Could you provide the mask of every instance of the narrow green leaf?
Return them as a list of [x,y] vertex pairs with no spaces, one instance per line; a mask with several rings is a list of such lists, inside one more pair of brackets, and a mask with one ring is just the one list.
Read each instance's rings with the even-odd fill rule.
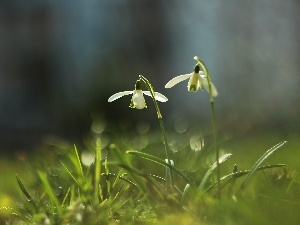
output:
[[233,188],[236,182],[237,176],[236,178],[235,173],[237,173],[238,169],[237,165],[235,164],[233,168],[233,169],[232,173],[235,175],[232,175],[232,179],[229,183],[227,191],[227,196],[229,197],[231,196],[233,192]]
[[156,157],[142,152],[136,151],[126,151],[126,153],[130,154],[135,155],[148,160],[156,163],[166,167],[170,168],[180,176],[188,183],[192,186],[193,186],[193,183],[180,171],[176,168],[169,164],[159,158]]
[[111,184],[110,180],[108,176],[109,172],[109,168],[107,164],[107,158],[105,158],[104,167],[105,167],[105,171],[106,179],[105,178],[106,182],[107,192],[110,196],[111,192]]
[[[217,162],[215,162],[208,170],[201,181],[200,185],[199,185],[198,189],[203,190],[206,183],[208,179],[213,172],[217,167]],[[219,161],[219,165],[220,164],[227,160],[227,159],[233,154],[230,153],[226,154],[220,157],[218,161]]]
[[99,188],[100,181],[101,175],[101,140],[99,137],[96,141],[96,149],[95,168],[95,182],[94,186],[95,192],[94,191],[95,200],[96,200],[100,201]]
[[238,192],[243,190],[246,186],[250,179],[254,173],[259,167],[268,157],[285,144],[288,142],[286,141],[284,141],[277,144],[264,153],[259,159],[253,166],[250,170],[247,176],[243,182],[242,183],[240,187]]
[[66,171],[78,186],[80,187],[80,185],[78,181],[72,173],[65,164],[61,161],[62,166],[63,166]]
[[[169,191],[173,186],[172,181],[172,172],[170,168],[168,167],[166,167],[166,187]],[[165,162],[169,164],[173,167],[174,167],[174,161],[172,160],[170,160],[170,164],[168,160],[169,159],[165,159]]]
[[[117,181],[120,179],[124,178],[123,175],[124,175],[123,173],[123,169],[120,169],[118,172],[118,174],[114,174],[110,173],[106,174],[106,176],[115,176],[115,178],[112,184],[112,188],[113,188],[117,185]],[[129,183],[131,182],[132,184],[136,186],[132,181],[129,181]],[[124,179],[128,182],[126,179],[126,178]],[[106,164],[108,163],[107,161]],[[107,166],[108,168],[108,165]]]
[[61,210],[59,202],[56,196],[55,192],[51,186],[47,177],[46,173],[43,172],[38,170],[38,174],[44,186],[45,190],[45,192],[48,196],[50,200],[56,209],[59,216],[60,214],[61,216]]
[[[243,170],[245,171],[240,171],[231,173],[224,176],[219,180],[222,182],[222,187],[221,189],[232,182],[233,180],[237,180],[236,179],[246,175],[251,171],[249,170]],[[283,164],[271,164],[273,165],[268,165],[259,167],[256,171],[258,171],[273,168],[285,167],[287,165]],[[206,193],[210,191],[213,187],[217,185],[217,182],[216,182],[213,184],[204,191],[204,193]]]
[[[122,180],[126,182],[131,185],[136,186],[137,186],[136,184],[124,177],[124,175],[125,175],[127,174],[122,174],[122,176],[120,172],[122,171],[122,169],[117,173],[119,174],[116,174],[110,173],[106,175],[105,173],[100,174],[103,176],[106,176],[108,180],[110,177],[114,177],[115,179],[113,183],[112,188],[114,188],[117,183],[118,180]],[[114,164],[111,164],[116,166],[120,164],[117,164],[113,163]],[[110,164],[109,162],[108,164]]]
[[74,149],[76,156],[76,163],[75,167],[79,169],[78,170],[83,181],[84,181],[84,175],[82,166],[78,152],[76,145],[74,145]]
[[191,188],[190,184],[186,184],[186,185],[183,191],[182,195],[181,202],[184,204],[188,202],[188,199],[190,196],[191,189],[190,186]]
[[[114,164],[129,171],[129,173],[128,174],[132,181],[137,185],[144,195],[148,195],[148,189],[144,182],[144,181],[140,176],[143,176],[143,173],[139,172],[138,170],[134,169],[126,159],[126,158],[122,153],[120,149],[115,145],[111,145],[110,148],[111,148],[111,152],[113,156],[117,161],[118,159],[118,163]],[[107,164],[111,164],[113,163],[109,163]],[[139,176],[135,176],[138,174]]]
[[16,178],[19,186],[21,190],[26,197],[29,203],[32,204],[33,208],[34,206],[35,212],[38,212],[39,211],[37,206],[35,202],[31,196],[26,189],[20,177],[16,174]]
[[298,177],[298,173],[296,173],[290,183],[286,189],[285,194],[287,194],[291,188],[294,183],[296,183],[296,178]]
[[66,193],[64,198],[63,199],[61,206],[62,204],[62,206],[65,205],[67,199],[70,194],[71,188],[69,187]]

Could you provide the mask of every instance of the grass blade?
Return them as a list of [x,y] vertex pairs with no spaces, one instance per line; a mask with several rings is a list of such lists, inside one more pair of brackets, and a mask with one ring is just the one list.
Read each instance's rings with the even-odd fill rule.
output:
[[108,197],[111,193],[112,188],[111,187],[111,183],[109,177],[109,168],[107,164],[107,158],[105,158],[104,164],[105,172],[106,188],[107,190],[106,191],[108,195]]
[[38,171],[38,174],[44,186],[45,190],[45,192],[48,196],[50,200],[56,209],[59,217],[61,214],[60,205],[57,197],[56,196],[55,192],[51,186],[47,177],[46,173],[42,172],[43,171]]
[[32,204],[36,212],[38,212],[38,208],[35,202],[31,196],[27,191],[20,177],[16,174],[16,178],[19,186],[21,190],[26,197],[29,203]]
[[69,187],[65,195],[65,197],[64,197],[61,205],[64,206],[66,203],[66,201],[70,194],[71,188]]
[[178,169],[167,163],[163,160],[152,155],[147,154],[142,152],[136,151],[126,151],[126,153],[130,154],[135,155],[148,160],[156,163],[166,167],[170,168],[180,176],[188,183],[192,186],[193,186],[193,183],[180,171]]
[[75,182],[79,187],[81,187],[78,180],[76,179],[72,173],[65,164],[61,161],[62,166],[63,166],[66,171]]
[[74,149],[76,156],[76,160],[77,158],[75,166],[77,169],[83,181],[84,181],[84,175],[82,166],[78,152],[76,145],[74,145]]
[[[242,170],[244,171],[239,171],[228,174],[222,177],[220,180],[222,183],[221,191],[225,186],[229,184],[234,180],[236,180],[236,179],[246,175],[249,174],[250,170]],[[283,167],[287,166],[284,164],[271,164],[273,165],[268,165],[259,167],[256,171],[267,169]],[[204,191],[204,193],[206,193],[210,191],[214,187],[217,185],[217,182],[216,182],[213,184]]]
[[113,164],[117,166],[125,169],[129,172],[128,174],[131,179],[139,188],[144,195],[147,196],[148,190],[148,189],[144,181],[140,176],[143,176],[143,173],[139,172],[138,170],[134,169],[126,159],[126,158],[122,153],[120,149],[115,145],[111,145],[110,148],[111,148],[111,152],[113,156],[118,162],[119,163],[106,163],[109,165],[113,165]]
[[232,173],[233,174],[232,177],[231,181],[229,183],[227,191],[227,197],[230,197],[231,196],[233,192],[233,188],[236,182],[237,176],[235,174],[237,173],[238,169],[237,164],[235,164],[233,168]]
[[216,162],[210,167],[201,181],[200,185],[199,185],[198,189],[203,190],[206,183],[208,179],[212,173],[217,167],[220,164],[227,160],[232,154],[230,153],[224,155],[219,158],[218,162]]
[[239,192],[243,190],[245,190],[244,189],[252,176],[259,167],[268,157],[285,144],[288,142],[286,141],[284,141],[277,144],[264,153],[259,159],[253,166],[250,170],[247,176],[241,185],[238,191]]
[[100,186],[101,172],[101,139],[99,138],[95,141],[97,142],[96,146],[96,150],[95,167],[95,180],[94,189],[95,200],[101,201],[100,199],[99,184]]
[[[173,185],[174,187],[172,180],[172,172],[170,168],[168,167],[166,167],[166,187],[168,190],[172,189]],[[174,167],[174,161],[169,159],[170,160],[166,159],[165,158],[165,162],[169,164],[173,167]]]

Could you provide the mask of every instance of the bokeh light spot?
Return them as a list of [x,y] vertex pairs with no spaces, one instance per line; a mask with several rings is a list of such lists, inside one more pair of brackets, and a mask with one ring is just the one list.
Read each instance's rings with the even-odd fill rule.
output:
[[175,131],[179,133],[183,133],[188,129],[189,125],[186,119],[182,117],[181,117],[177,119],[176,120],[174,124],[174,127]]
[[83,165],[88,166],[92,165],[94,163],[95,159],[94,153],[93,155],[91,152],[87,151],[83,151],[81,155],[81,158]]
[[201,151],[204,146],[204,140],[203,136],[199,135],[195,135],[191,137],[190,140],[190,148],[194,151]]

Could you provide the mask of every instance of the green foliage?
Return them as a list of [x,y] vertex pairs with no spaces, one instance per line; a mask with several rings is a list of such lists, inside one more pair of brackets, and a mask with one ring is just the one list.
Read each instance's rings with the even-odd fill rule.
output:
[[[191,179],[187,173],[176,167],[176,160],[174,166],[153,155],[137,151],[123,151],[114,144],[110,146],[109,155],[103,159],[99,157],[101,150],[100,141],[94,150],[96,156],[94,164],[88,167],[82,165],[79,152],[75,146],[73,151],[68,151],[59,163],[52,166],[59,167],[59,182],[54,182],[47,170],[40,168],[36,172],[40,183],[36,188],[34,196],[30,194],[31,191],[27,189],[18,175],[16,176],[17,182],[25,198],[22,209],[14,209],[15,221],[21,220],[27,223],[48,224],[86,224],[87,219],[92,224],[113,223],[132,224],[151,224],[163,221],[170,216],[169,220],[173,220],[174,212],[178,212],[183,217],[190,215],[190,225],[199,219],[203,220],[207,215],[214,222],[216,220],[210,217],[211,206],[216,205],[215,196],[216,192],[214,190],[216,186],[215,176],[216,162],[211,165],[201,179]],[[221,205],[227,204],[234,208],[238,197],[234,187],[240,178],[252,174],[256,171],[262,171],[284,167],[284,164],[276,164],[264,166],[260,166],[270,152],[269,149],[254,165],[255,169],[239,171],[236,166],[232,173],[227,174],[220,179],[222,192],[226,192],[228,197],[223,199]],[[171,169],[174,173],[174,187],[168,190],[165,178],[153,174],[160,171]],[[147,163],[161,166],[152,171],[145,171],[141,168],[136,168],[134,159],[142,158]],[[232,154],[224,154],[219,160],[220,165],[225,163]],[[57,193],[57,187],[60,183],[65,185],[61,193]],[[286,191],[292,190],[295,179],[287,185]],[[270,149],[277,149],[282,146],[279,144]],[[99,166],[104,172],[99,175]],[[230,197],[235,195],[234,202]],[[208,203],[209,207],[202,208]],[[246,207],[246,203],[239,203]],[[243,201],[242,195],[239,201]],[[243,181],[240,186],[245,185]],[[247,186],[252,183],[247,182]],[[218,211],[220,206],[217,206]]]
[[[267,224],[268,220],[254,220],[252,212],[258,213],[264,207],[272,207],[275,211],[280,207],[281,202],[288,202],[288,208],[292,208],[292,204],[300,205],[299,203],[285,198],[300,187],[296,179],[297,173],[292,178],[285,174],[279,175],[281,170],[285,170],[286,164],[278,164],[262,165],[276,151],[286,144],[286,141],[281,142],[267,151],[247,170],[238,170],[237,164],[229,171],[228,159],[234,154],[220,152],[220,143],[218,143],[214,105],[212,86],[210,75],[204,63],[196,56],[197,63],[203,68],[207,80],[202,80],[204,86],[207,81],[211,105],[213,128],[213,144],[206,149],[209,153],[208,158],[212,155],[209,150],[215,149],[214,163],[207,167],[199,158],[204,156],[194,152],[189,152],[195,160],[195,170],[190,172],[190,161],[186,158],[171,154],[160,110],[156,101],[160,97],[165,101],[166,97],[154,91],[153,87],[145,77],[140,75],[139,79],[145,84],[151,94],[158,118],[162,136],[164,150],[158,149],[165,153],[165,158],[157,157],[157,149],[148,149],[149,153],[128,149],[120,144],[116,144],[119,140],[112,140],[109,146],[104,150],[101,144],[101,135],[93,137],[96,146],[92,148],[94,157],[93,163],[85,164],[76,146],[72,149],[68,149],[59,155],[51,155],[49,162],[40,163],[40,167],[35,168],[38,182],[34,187],[26,188],[19,175],[16,175],[18,185],[23,195],[23,206],[12,210],[15,219],[10,220],[12,224],[56,224],[60,225],[75,224],[177,224]],[[133,94],[130,90],[114,94],[108,101],[113,101],[124,95]],[[182,80],[182,75],[172,80],[170,87]],[[141,87],[138,87],[141,94],[134,97],[144,101]],[[276,183],[275,187],[280,186],[278,192],[274,192],[272,183]],[[264,179],[260,176],[259,171],[263,174]],[[273,204],[276,200],[280,204]],[[255,180],[254,174],[258,174]],[[273,225],[278,221],[272,221]],[[107,150],[107,155],[103,153]]]
[[240,188],[241,191],[245,188],[250,179],[262,163],[272,154],[282,146],[287,143],[286,142],[285,140],[284,142],[278,143],[278,144],[274,146],[270,149],[263,155],[259,159],[253,166],[249,172],[247,176],[241,185]]

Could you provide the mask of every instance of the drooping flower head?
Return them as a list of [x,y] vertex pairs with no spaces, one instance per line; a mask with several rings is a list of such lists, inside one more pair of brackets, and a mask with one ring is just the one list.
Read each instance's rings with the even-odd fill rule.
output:
[[[131,108],[142,109],[147,107],[144,97],[144,94],[148,96],[152,97],[150,91],[142,91],[141,86],[141,79],[137,80],[135,86],[135,90],[131,91],[127,91],[119,92],[111,96],[108,100],[108,102],[111,102],[123,96],[132,94],[132,96],[130,106]],[[166,97],[160,93],[156,92],[154,92],[155,101],[156,100],[161,102],[165,102],[168,100],[167,97]]]
[[135,91],[134,89],[133,94],[130,105],[131,108],[135,108],[140,109],[147,108],[147,106],[144,98],[142,89],[141,88],[141,81],[139,80],[138,79],[135,85]]
[[[165,86],[165,88],[170,88],[179,83],[185,80],[189,79],[188,86],[188,91],[192,92],[196,92],[200,89],[203,90],[203,86],[209,93],[209,87],[207,79],[203,71],[200,70],[200,67],[198,63],[197,63],[194,68],[194,70],[193,72],[189,74],[181,75],[175,77],[168,82]],[[211,85],[212,96],[215,97],[219,94],[218,93],[213,83],[210,83]]]

